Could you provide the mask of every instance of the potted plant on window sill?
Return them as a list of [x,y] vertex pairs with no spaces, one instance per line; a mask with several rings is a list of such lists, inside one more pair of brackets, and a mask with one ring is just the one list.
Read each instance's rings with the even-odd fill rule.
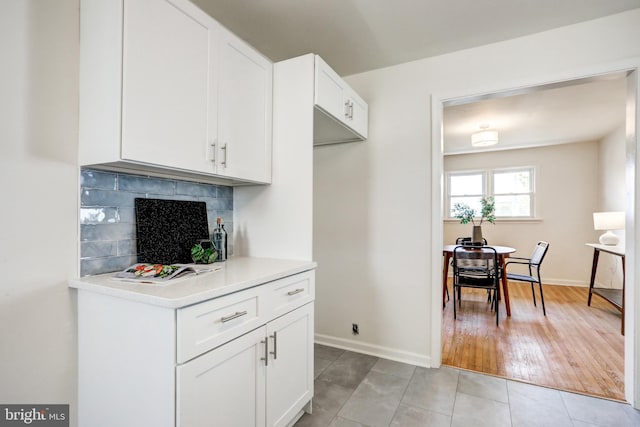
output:
[[472,235],[472,243],[475,245],[482,245],[483,240],[481,224],[485,221],[495,224],[495,202],[493,197],[487,197],[480,200],[481,208],[479,215],[479,220],[476,214],[476,210],[472,208],[466,203],[458,203],[454,204],[453,211],[454,217],[460,220],[460,224],[467,224],[471,222],[473,226]]

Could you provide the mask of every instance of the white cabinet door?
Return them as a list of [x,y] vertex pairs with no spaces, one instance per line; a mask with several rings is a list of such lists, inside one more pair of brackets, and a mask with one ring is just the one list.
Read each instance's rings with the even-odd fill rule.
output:
[[223,29],[221,33],[219,89],[218,106],[218,138],[217,173],[229,177],[258,182],[271,182],[272,110],[272,63],[239,38]]
[[346,102],[344,103],[348,104],[349,112],[346,121],[351,128],[364,138],[368,138],[368,106],[355,92],[351,91],[347,95]]
[[261,327],[197,358],[183,365],[177,367],[177,402],[176,427],[235,426],[264,426],[265,403],[265,360],[265,328]]
[[216,91],[214,73],[216,39],[219,29],[216,22],[186,0],[126,0],[124,6],[122,137],[122,159],[190,170],[212,173],[213,169],[210,150],[216,134]]
[[267,426],[285,426],[309,401],[313,395],[313,302],[282,316],[267,324],[267,332],[269,343],[269,363],[267,369],[267,394]]
[[342,123],[348,114],[348,108],[344,94],[344,82],[336,72],[332,69],[318,56],[316,56],[316,61],[315,104]]

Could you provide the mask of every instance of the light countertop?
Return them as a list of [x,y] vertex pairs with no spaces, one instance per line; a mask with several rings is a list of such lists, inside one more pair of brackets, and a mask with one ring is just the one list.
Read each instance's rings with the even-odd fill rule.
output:
[[99,293],[135,301],[171,308],[179,308],[270,282],[285,277],[316,268],[317,264],[311,261],[242,257],[233,257],[224,262],[207,265],[197,265],[198,269],[212,269],[216,270],[174,279],[164,283],[136,283],[115,278],[113,273],[101,275],[84,277],[68,281],[70,287]]

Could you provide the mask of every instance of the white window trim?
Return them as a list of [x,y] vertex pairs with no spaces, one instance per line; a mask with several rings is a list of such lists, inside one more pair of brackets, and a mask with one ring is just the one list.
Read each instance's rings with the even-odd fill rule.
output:
[[526,194],[530,195],[530,206],[531,216],[508,217],[504,216],[496,217],[496,221],[515,222],[541,222],[542,218],[537,217],[538,207],[538,198],[536,192],[537,167],[524,165],[511,167],[448,171],[445,172],[445,199],[443,205],[445,211],[443,217],[445,222],[455,222],[459,221],[455,217],[451,217],[451,203],[450,182],[451,176],[473,175],[480,174],[483,176],[483,193],[480,197],[485,197],[494,196],[493,191],[494,173],[528,170],[531,174],[531,193],[512,193],[515,194]]

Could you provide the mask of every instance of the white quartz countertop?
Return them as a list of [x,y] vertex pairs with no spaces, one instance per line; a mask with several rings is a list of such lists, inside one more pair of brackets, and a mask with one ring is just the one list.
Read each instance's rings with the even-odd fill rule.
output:
[[200,269],[215,269],[197,275],[191,274],[185,277],[172,279],[166,283],[136,283],[115,278],[113,273],[101,275],[84,277],[68,281],[70,287],[99,293],[126,299],[171,308],[179,308],[270,282],[285,277],[316,268],[317,264],[311,261],[290,260],[246,257],[233,257],[225,262],[194,266]]

